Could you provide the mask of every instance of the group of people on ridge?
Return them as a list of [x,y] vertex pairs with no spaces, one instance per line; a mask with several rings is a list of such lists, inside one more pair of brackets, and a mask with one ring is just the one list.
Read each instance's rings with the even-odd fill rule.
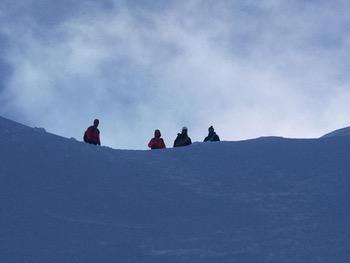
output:
[[[99,123],[99,119],[95,119],[92,126],[88,127],[84,134],[84,142],[91,144],[97,145],[101,145],[100,138],[100,132],[98,128]],[[179,147],[186,146],[192,144],[191,138],[188,135],[188,131],[187,127],[183,127],[181,133],[178,133],[174,143],[173,147]],[[159,129],[155,129],[154,136],[150,141],[147,146],[152,149],[161,149],[166,148],[164,141],[161,137],[161,133]],[[211,142],[220,141],[219,137],[214,130],[213,126],[210,126],[208,130],[209,134],[204,140],[204,142]]]

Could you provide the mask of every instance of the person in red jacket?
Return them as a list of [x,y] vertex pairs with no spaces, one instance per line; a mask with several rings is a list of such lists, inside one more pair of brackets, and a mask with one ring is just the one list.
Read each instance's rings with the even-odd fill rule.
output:
[[98,128],[97,128],[99,124],[99,120],[97,119],[95,119],[93,125],[87,128],[87,129],[84,134],[84,141],[87,143],[97,145],[101,145],[100,140],[100,132]]
[[155,130],[154,134],[154,138],[152,138],[148,144],[148,147],[152,149],[159,149],[166,148],[164,141],[161,137],[160,139],[161,135],[160,130],[156,129],[158,130]]

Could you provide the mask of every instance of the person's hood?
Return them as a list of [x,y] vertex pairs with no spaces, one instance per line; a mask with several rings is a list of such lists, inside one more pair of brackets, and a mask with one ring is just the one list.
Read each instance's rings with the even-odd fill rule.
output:
[[155,130],[154,134],[155,138],[160,138],[161,136],[161,134],[159,130]]

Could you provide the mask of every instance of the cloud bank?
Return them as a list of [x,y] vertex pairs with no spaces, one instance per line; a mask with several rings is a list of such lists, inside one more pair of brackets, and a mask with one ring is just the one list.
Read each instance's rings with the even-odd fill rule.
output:
[[[317,137],[330,130],[347,125],[350,112],[347,106],[350,96],[349,75],[349,19],[345,11],[350,7],[346,1],[308,1],[272,1],[254,1],[219,1],[199,1],[154,2],[152,6],[132,1],[121,2],[103,1],[98,5],[91,2],[78,2],[69,10],[61,6],[72,4],[69,0],[60,5],[48,2],[40,9],[19,2],[10,6],[10,2],[4,2],[1,14],[0,46],[4,50],[0,61],[1,79],[2,84],[0,113],[31,125],[42,126],[55,133],[80,139],[84,130],[95,117],[100,118],[102,143],[117,148],[144,149],[155,128],[161,129],[167,145],[171,146],[177,132],[184,126],[188,126],[190,135],[194,141],[204,139],[208,126],[213,125],[223,140],[234,140],[269,135],[297,137]],[[12,16],[22,14],[19,23]]]

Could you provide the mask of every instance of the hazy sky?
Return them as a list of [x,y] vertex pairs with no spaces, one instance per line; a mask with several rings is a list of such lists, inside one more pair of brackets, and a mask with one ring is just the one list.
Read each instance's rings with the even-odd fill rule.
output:
[[74,137],[80,140],[86,127],[92,124],[93,118],[99,118],[102,144],[115,148],[144,149],[156,128],[161,130],[167,146],[171,146],[182,126],[187,126],[192,141],[202,141],[207,134],[208,127],[213,124],[222,140],[237,140],[270,135],[290,137],[318,137],[331,130],[350,125],[350,2],[345,0],[289,0],[174,1],[60,0],[1,0],[0,5],[0,115],[32,126],[43,127],[50,132],[67,137]]

